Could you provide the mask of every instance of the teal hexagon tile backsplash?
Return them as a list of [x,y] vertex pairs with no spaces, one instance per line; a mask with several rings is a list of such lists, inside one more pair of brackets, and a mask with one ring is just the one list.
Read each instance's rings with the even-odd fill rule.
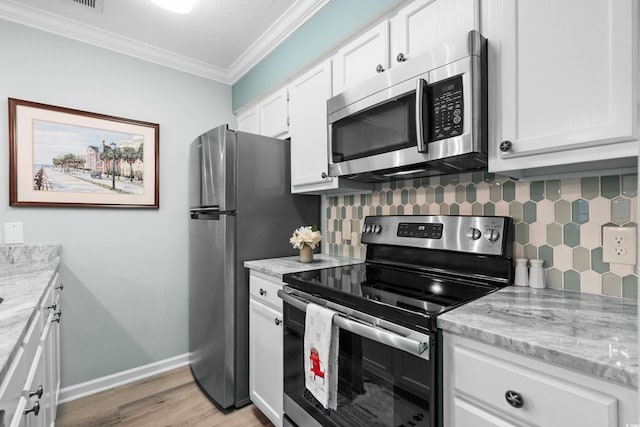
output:
[[378,184],[372,193],[326,197],[326,213],[325,248],[330,254],[365,258],[366,248],[358,239],[344,240],[341,234],[343,221],[351,221],[352,231],[359,235],[366,215],[414,214],[506,215],[513,217],[516,233],[513,257],[543,258],[548,287],[636,299],[638,294],[637,271],[602,261],[601,228],[605,225],[636,225],[638,221],[637,174],[530,181],[518,181],[502,176],[477,171],[468,173],[430,177]]

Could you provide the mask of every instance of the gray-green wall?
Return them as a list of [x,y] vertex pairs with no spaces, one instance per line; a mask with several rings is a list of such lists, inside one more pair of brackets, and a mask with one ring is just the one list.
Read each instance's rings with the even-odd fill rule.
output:
[[232,86],[233,110],[237,110],[255,98],[273,88],[308,64],[337,46],[348,36],[362,27],[389,7],[405,0],[331,0],[327,5],[284,41]]
[[[0,74],[0,158],[0,222],[24,222],[25,242],[58,242],[62,244],[62,260],[61,275],[65,286],[62,295],[62,387],[68,386],[187,353],[187,314],[187,146],[197,136],[210,128],[227,122],[235,127],[235,119],[231,112],[231,87],[225,85],[5,21],[0,20],[0,50],[2,57]],[[12,97],[160,124],[160,210],[50,208],[13,208],[8,205],[7,97]]]

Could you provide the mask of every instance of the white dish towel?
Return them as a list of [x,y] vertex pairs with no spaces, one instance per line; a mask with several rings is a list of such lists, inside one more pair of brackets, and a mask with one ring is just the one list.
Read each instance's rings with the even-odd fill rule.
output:
[[334,311],[309,302],[306,308],[304,346],[305,386],[326,409],[337,409],[337,389],[339,329],[333,322]]

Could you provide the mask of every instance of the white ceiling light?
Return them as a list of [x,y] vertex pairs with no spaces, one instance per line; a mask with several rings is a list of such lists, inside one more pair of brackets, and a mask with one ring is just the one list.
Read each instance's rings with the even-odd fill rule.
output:
[[151,0],[153,3],[162,8],[175,13],[186,14],[190,13],[194,5],[197,0]]

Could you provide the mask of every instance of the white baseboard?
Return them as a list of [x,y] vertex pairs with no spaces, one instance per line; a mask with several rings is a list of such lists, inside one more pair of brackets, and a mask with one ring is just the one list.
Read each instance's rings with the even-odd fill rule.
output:
[[184,366],[189,363],[189,353],[185,353],[171,358],[127,370],[78,384],[62,388],[60,391],[58,404],[64,403],[94,394],[145,378],[164,372]]

